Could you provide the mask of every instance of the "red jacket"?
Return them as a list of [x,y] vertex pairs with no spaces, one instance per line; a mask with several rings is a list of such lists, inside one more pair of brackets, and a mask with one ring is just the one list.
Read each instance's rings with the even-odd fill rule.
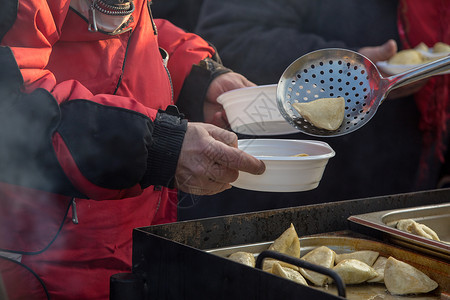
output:
[[[153,137],[157,134],[156,117],[159,109],[164,109],[176,100],[193,65],[215,54],[214,49],[196,35],[186,33],[164,20],[154,20],[159,31],[155,34],[146,0],[134,0],[135,7],[129,29],[117,35],[89,32],[86,20],[69,7],[70,0],[20,0],[16,22],[0,42],[11,49],[23,79],[22,98],[40,107],[36,93],[47,99],[54,98],[60,107],[49,105],[49,111],[53,109],[55,130],[51,131],[51,149],[43,154],[53,153],[59,169],[55,171],[68,188],[80,197],[71,198],[71,192],[61,194],[50,189],[46,192],[19,182],[0,183],[0,251],[16,251],[8,254],[11,260],[0,259],[0,271],[12,299],[46,299],[46,292],[54,299],[108,299],[109,278],[112,274],[131,270],[132,228],[175,221],[177,204],[176,191],[166,188],[172,184],[158,183],[158,179],[172,175],[161,162],[153,160],[152,153],[156,156],[165,155],[152,148],[158,141]],[[159,46],[170,54],[168,65],[169,75],[160,55]],[[134,126],[146,124],[143,136],[133,137]],[[40,125],[31,123],[14,136]],[[111,134],[104,134],[110,128],[118,128]],[[86,130],[93,134],[85,138]],[[101,146],[91,146],[90,141],[94,142]],[[78,223],[74,222],[75,212]]]

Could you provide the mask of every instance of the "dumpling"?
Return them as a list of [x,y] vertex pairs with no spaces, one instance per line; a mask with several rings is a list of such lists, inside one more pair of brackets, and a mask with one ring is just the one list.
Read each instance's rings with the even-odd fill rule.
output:
[[396,226],[397,229],[421,236],[426,238],[438,241],[440,241],[440,240],[437,234],[430,228],[423,224],[418,223],[415,221],[411,219],[401,219],[403,220],[399,220]]
[[[334,266],[335,256],[335,252],[327,247],[322,246],[316,248],[305,255],[300,259],[302,259],[308,262],[328,268],[332,268]],[[326,283],[328,276],[303,268],[299,268],[300,272],[307,280],[311,281],[314,285],[318,286],[322,286]]]
[[378,257],[379,253],[375,251],[367,250],[360,250],[362,251],[357,251],[349,253],[337,254],[336,255],[335,262],[336,264],[346,259],[356,259],[365,263],[370,266],[372,266]]
[[417,50],[413,49],[407,49],[398,52],[388,60],[389,63],[395,65],[404,65],[419,64],[423,63],[424,60],[421,54]]
[[293,224],[291,223],[290,227],[282,233],[283,234],[279,237],[269,246],[269,250],[275,251],[298,258],[300,257],[300,242],[297,234]]
[[255,258],[253,254],[251,253],[239,251],[230,255],[229,258],[230,259],[239,263],[253,267],[255,267]]
[[390,293],[396,295],[401,295],[417,293],[427,293],[437,288],[438,284],[421,271],[406,263],[398,260],[392,257],[389,257],[386,262],[384,273],[384,281],[387,288]]
[[367,281],[378,276],[377,272],[371,267],[364,263],[358,260],[354,259],[346,259],[337,264],[333,269],[335,271],[340,275],[345,284],[358,284]]
[[272,267],[271,272],[273,274],[291,280],[300,284],[307,285],[308,285],[306,281],[301,274],[297,271],[290,268],[285,267],[281,266],[278,262],[275,262]]
[[421,51],[425,51],[425,52],[429,51],[429,49],[427,45],[423,42],[422,42],[415,47],[413,48],[416,50]]
[[[300,241],[298,237],[297,233],[293,224],[291,223],[290,227],[283,232],[269,247],[269,250],[273,250],[296,258],[300,258]],[[281,261],[278,261],[282,266],[291,268],[298,271],[298,267],[289,264]],[[268,268],[264,265],[267,263],[270,263],[270,259],[264,259],[263,269]]]
[[299,269],[297,266],[286,263],[278,260],[267,258],[263,260],[263,270],[269,272],[271,272],[271,268],[272,269],[274,264],[277,263],[278,263],[284,267],[285,267],[298,271]]
[[378,274],[378,276],[366,281],[368,282],[383,283],[384,281],[384,271],[387,258],[382,256],[379,256],[377,260],[375,262],[372,267]]
[[342,96],[337,98],[321,98],[310,102],[298,103],[291,104],[298,112],[301,116],[316,127],[328,130],[334,130],[338,129],[341,125],[343,121],[345,112],[345,100]]
[[443,53],[450,52],[450,45],[447,44],[442,42],[437,42],[433,47],[433,52],[436,53]]

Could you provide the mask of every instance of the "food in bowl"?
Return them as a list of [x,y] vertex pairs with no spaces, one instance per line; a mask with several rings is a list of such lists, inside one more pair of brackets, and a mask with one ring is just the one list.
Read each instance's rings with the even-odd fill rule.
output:
[[313,125],[319,128],[330,130],[334,130],[338,129],[341,125],[343,121],[345,112],[345,99],[342,97],[335,98],[321,98],[313,101],[300,103],[293,103],[292,106],[298,111],[301,116]]
[[[245,152],[256,157],[264,162],[266,166],[265,172],[259,176],[244,172],[239,172],[239,176],[237,180],[231,183],[235,187],[250,190],[272,192],[294,192],[312,190],[318,186],[323,174],[329,159],[335,156],[334,150],[325,142],[308,140],[272,139],[242,139],[238,141],[238,147]],[[296,156],[302,153],[308,154],[306,156]]]
[[450,45],[447,44],[442,42],[437,42],[433,47],[433,52],[436,53],[450,53]]
[[399,65],[410,65],[419,64],[423,63],[424,59],[421,53],[414,49],[408,49],[400,51],[390,58],[389,61],[390,64]]

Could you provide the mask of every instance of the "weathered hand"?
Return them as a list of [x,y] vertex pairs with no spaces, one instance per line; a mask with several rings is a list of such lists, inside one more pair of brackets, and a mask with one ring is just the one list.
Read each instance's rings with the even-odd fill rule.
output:
[[[369,58],[373,62],[384,61],[388,60],[397,53],[397,43],[393,40],[389,40],[381,46],[371,47],[365,47],[360,49],[359,52]],[[413,94],[420,90],[426,83],[429,79],[425,79],[396,89],[389,93],[388,99],[394,99],[408,96]],[[390,74],[383,74],[383,76],[388,77]]]
[[213,124],[222,128],[228,128],[229,126],[227,118],[225,113],[221,104],[217,103],[217,97],[223,93],[230,90],[246,87],[255,86],[255,84],[246,79],[243,75],[234,72],[230,72],[221,75],[215,78],[211,83],[209,87],[206,95],[206,99],[204,105],[204,119],[206,123]]
[[374,63],[387,60],[397,53],[397,45],[396,41],[391,39],[379,46],[369,47],[364,47],[359,49],[358,52],[362,54],[368,58]]
[[255,174],[262,174],[265,170],[265,166],[263,162],[237,148],[237,136],[233,133],[209,124],[199,123],[189,123],[182,147],[175,176],[175,186],[180,190],[187,193],[199,195],[209,195],[218,193],[231,187],[230,183],[237,179],[239,170]]

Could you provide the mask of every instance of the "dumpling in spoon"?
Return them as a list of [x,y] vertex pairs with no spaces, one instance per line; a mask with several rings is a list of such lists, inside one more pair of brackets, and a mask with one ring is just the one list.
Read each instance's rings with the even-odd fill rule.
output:
[[281,266],[278,262],[275,262],[272,267],[270,273],[293,281],[299,283],[299,284],[308,285],[306,281],[301,274],[297,271],[290,268],[285,267]]
[[[334,266],[335,256],[335,252],[327,247],[321,246],[309,252],[300,259],[302,259],[308,262],[328,268],[332,268]],[[323,286],[328,278],[327,276],[307,269],[300,268],[300,273],[307,279],[317,286]]]
[[298,103],[291,104],[298,112],[301,116],[316,127],[328,130],[334,130],[338,129],[341,125],[343,121],[345,112],[345,100],[342,96],[337,98],[321,98],[310,102]]
[[366,281],[376,277],[378,274],[373,268],[362,262],[358,260],[354,259],[346,259],[337,264],[333,269],[335,271],[340,275],[345,284],[358,284]]
[[437,288],[438,284],[421,271],[406,263],[398,260],[392,257],[389,257],[386,263],[384,273],[384,281],[387,288],[390,293],[396,295],[401,295],[417,293],[427,293]]
[[379,256],[379,252],[368,250],[360,250],[362,251],[357,251],[349,253],[337,254],[336,253],[336,257],[335,262],[336,264],[346,259],[356,259],[365,263],[370,266],[372,266],[378,257]]

